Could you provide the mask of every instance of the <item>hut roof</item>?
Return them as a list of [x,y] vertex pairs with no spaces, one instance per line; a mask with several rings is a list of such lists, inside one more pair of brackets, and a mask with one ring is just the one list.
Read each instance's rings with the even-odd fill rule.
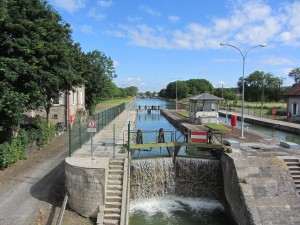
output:
[[298,84],[294,84],[291,88],[286,91],[285,96],[300,96],[300,83],[296,83]]
[[200,94],[189,98],[190,101],[220,101],[224,99],[213,95],[211,95],[206,93],[202,93]]

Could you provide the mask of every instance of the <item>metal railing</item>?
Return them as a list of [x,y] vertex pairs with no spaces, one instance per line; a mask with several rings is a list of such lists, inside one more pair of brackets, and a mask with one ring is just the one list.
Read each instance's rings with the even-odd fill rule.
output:
[[70,124],[69,125],[69,157],[71,157],[72,153],[78,149],[85,143],[90,140],[90,136],[88,132],[87,133],[88,124],[88,120],[92,120],[96,121],[96,132],[94,133],[98,133],[121,113],[125,110],[125,103],[116,106],[85,118],[80,118],[78,119],[78,123]]

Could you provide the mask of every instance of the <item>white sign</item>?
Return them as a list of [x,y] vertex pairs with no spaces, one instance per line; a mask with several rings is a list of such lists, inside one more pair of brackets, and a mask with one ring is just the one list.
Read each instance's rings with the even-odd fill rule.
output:
[[94,120],[88,120],[88,127],[91,128],[95,128],[96,126],[96,121]]
[[87,132],[96,132],[96,128],[87,128]]

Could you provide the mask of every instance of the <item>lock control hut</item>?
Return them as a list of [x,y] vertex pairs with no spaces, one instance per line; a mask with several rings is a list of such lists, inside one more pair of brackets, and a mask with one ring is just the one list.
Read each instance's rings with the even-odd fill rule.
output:
[[220,101],[224,99],[213,95],[211,95],[206,93],[202,93],[200,94],[189,98],[189,118],[192,123],[197,124],[205,124],[218,123],[219,113],[218,115]]

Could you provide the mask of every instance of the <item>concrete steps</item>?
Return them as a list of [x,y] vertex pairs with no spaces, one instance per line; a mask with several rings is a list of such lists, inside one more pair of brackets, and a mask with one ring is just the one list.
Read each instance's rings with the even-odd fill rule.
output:
[[123,181],[124,165],[124,159],[119,159],[115,158],[110,160],[108,175],[108,179],[107,186],[105,204],[104,215],[103,224],[106,225],[120,225],[121,214],[122,200]]
[[300,195],[300,164],[299,159],[290,157],[286,158],[283,158],[284,161],[287,165],[289,169],[289,171],[292,177],[296,188],[299,195]]

